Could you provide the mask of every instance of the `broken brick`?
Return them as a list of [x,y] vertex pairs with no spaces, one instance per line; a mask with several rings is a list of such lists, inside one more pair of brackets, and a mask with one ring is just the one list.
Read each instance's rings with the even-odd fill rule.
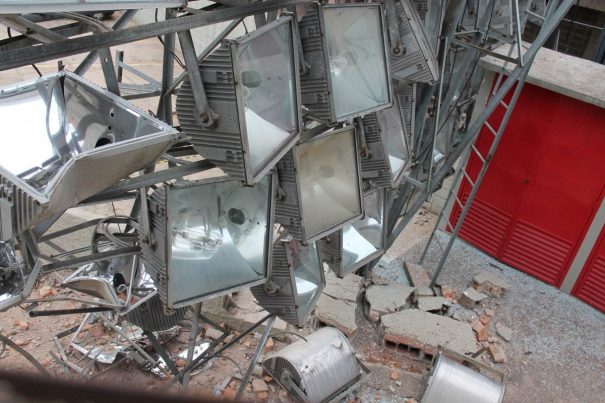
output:
[[506,362],[506,358],[503,347],[499,344],[490,344],[488,348],[491,357],[495,363],[502,363]]

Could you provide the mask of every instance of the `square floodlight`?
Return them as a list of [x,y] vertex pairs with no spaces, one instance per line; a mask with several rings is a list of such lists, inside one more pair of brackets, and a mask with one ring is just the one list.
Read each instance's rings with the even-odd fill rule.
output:
[[178,308],[264,282],[270,271],[273,213],[274,174],[269,174],[253,187],[242,186],[240,182],[226,177],[190,182],[168,184],[158,189],[148,197],[149,224],[149,237],[141,236],[142,254],[145,267],[153,279],[162,300],[170,308]]
[[0,89],[0,142],[0,201],[1,239],[6,240],[54,214],[60,213],[135,172],[153,163],[179,136],[174,128],[142,112],[121,98],[69,72],[64,71]]
[[323,122],[341,122],[390,106],[392,98],[388,67],[384,18],[381,4],[345,4],[323,5],[315,4],[300,21],[299,27],[305,63],[309,66],[308,72],[301,76],[302,103],[308,110],[308,116]]
[[257,183],[298,140],[303,127],[300,106],[298,43],[295,39],[292,17],[283,17],[233,41],[228,41],[216,50],[200,63],[200,69],[209,106],[219,116],[215,127],[207,128],[200,123],[190,82],[187,78],[178,92],[176,106],[179,121],[184,132],[190,136],[195,149],[204,157],[210,160],[230,176],[249,184]]
[[363,196],[365,217],[323,238],[319,242],[322,259],[334,272],[338,277],[342,277],[357,270],[383,254],[386,240],[386,215],[387,211],[386,200],[386,188],[373,190]]
[[252,287],[251,291],[261,306],[269,312],[275,314],[285,321],[297,327],[302,327],[306,324],[325,285],[324,271],[320,257],[319,250],[316,241],[305,245],[289,237],[290,240],[280,240],[273,245],[273,253],[271,274],[268,281],[262,285]]
[[393,188],[397,187],[403,178],[412,160],[408,143],[407,129],[401,111],[398,97],[394,97],[394,105],[390,108],[367,115],[362,119],[366,144],[366,157],[361,160],[362,176],[378,187],[384,186]]
[[14,14],[37,13],[49,12],[86,11],[99,11],[149,8],[172,7],[176,8],[186,6],[187,0],[2,0],[0,3],[0,14]]
[[437,61],[434,53],[429,44],[423,25],[417,12],[410,0],[400,0],[395,2],[396,19],[398,24],[400,40],[401,42],[396,45],[392,44],[390,63],[391,67],[391,73],[394,79],[434,84],[439,80],[439,73]]
[[277,165],[280,186],[283,192],[276,200],[275,220],[284,226],[295,239],[310,242],[338,229],[362,216],[361,185],[356,132],[352,125],[342,129],[329,131],[298,144]]

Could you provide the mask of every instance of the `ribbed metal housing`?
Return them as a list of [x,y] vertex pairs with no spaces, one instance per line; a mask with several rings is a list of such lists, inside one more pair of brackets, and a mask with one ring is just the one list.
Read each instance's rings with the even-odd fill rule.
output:
[[0,175],[0,241],[8,241],[15,235],[21,233],[30,227],[32,222],[41,218],[48,205],[48,201],[42,201],[35,198],[26,191],[14,183],[4,176]]
[[390,67],[392,75],[395,79],[434,84],[438,79],[438,68],[435,56],[428,42],[424,28],[415,8],[411,5],[410,0],[399,0],[395,2],[395,8],[403,52],[400,56],[390,56]]
[[210,108],[220,116],[216,127],[212,129],[206,129],[199,122],[192,88],[188,77],[177,92],[176,108],[177,114],[181,127],[186,134],[191,137],[190,141],[198,153],[212,162],[230,176],[238,180],[246,181],[244,154],[238,108],[231,48],[227,43],[214,51],[199,65],[204,83],[204,87]]
[[413,2],[415,6],[419,18],[423,24],[425,23],[427,14],[429,13],[429,4],[430,4],[428,0],[413,0]]
[[324,41],[324,35],[321,30],[320,12],[318,5],[313,5],[299,23],[299,29],[304,57],[305,62],[310,66],[310,72],[300,77],[301,87],[301,100],[303,105],[309,110],[308,116],[320,121],[327,122],[331,122],[335,120],[335,114],[331,98],[330,89],[328,80],[329,72],[326,67],[325,63],[325,59],[327,52]]
[[303,327],[308,319],[301,316],[298,311],[295,295],[295,289],[293,284],[294,278],[287,254],[286,249],[286,243],[282,242],[277,242],[273,247],[272,266],[270,280],[272,282],[289,288],[286,292],[268,293],[264,284],[252,287],[251,288],[252,293],[259,303],[267,312],[275,314],[283,320],[297,327]]
[[399,105],[405,125],[405,132],[410,150],[415,150],[413,130],[415,130],[412,126],[415,120],[415,88],[416,84],[410,84],[403,85],[398,88],[396,95],[398,97]]
[[282,198],[278,197],[275,202],[275,222],[279,223],[287,229],[291,236],[298,240],[303,240],[303,233],[300,206],[300,202],[298,196],[298,186],[293,152],[291,149],[276,165],[280,185],[286,196]]
[[169,329],[177,325],[186,316],[187,308],[166,311],[166,307],[158,295],[156,295],[122,316],[127,320],[127,321],[140,327],[145,331],[161,331]]
[[[489,29],[498,31],[503,34],[512,34],[513,24],[513,15],[512,0],[494,0],[493,13],[491,17]],[[467,0],[467,3],[462,23],[465,30],[474,30],[478,20],[486,10],[490,0]],[[520,17],[526,15],[527,2],[519,1]]]
[[361,157],[360,161],[362,178],[369,181],[373,187],[391,187],[391,177],[384,145],[381,138],[380,129],[376,113],[371,113],[364,116],[362,121],[367,150],[367,154],[365,158]]
[[332,271],[339,277],[342,277],[341,269],[342,267],[342,229],[326,236],[319,241],[318,244],[322,261],[327,264]]
[[351,345],[344,334],[332,327],[324,327],[311,334],[304,340],[297,341],[284,348],[263,362],[263,366],[288,390],[294,392],[290,382],[293,382],[306,396],[300,396],[310,402],[318,402],[327,401],[358,381],[361,377],[361,369]]
[[[148,198],[150,233],[151,242],[140,241],[142,257],[147,271],[154,281],[160,298],[164,304],[168,304],[168,278],[169,276],[166,262],[168,255],[166,238],[168,237],[167,230],[167,192],[164,187],[160,187]],[[142,215],[138,221],[142,223]]]

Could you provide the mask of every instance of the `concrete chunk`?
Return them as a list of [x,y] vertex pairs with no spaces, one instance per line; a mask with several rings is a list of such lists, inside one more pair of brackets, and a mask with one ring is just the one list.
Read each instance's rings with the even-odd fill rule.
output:
[[446,300],[445,298],[441,297],[418,297],[418,309],[429,312],[432,311],[441,311]]
[[464,291],[462,293],[459,300],[460,304],[469,309],[474,309],[478,303],[479,303],[488,296],[477,291],[473,288],[469,287]]
[[382,316],[382,324],[384,331],[384,341],[404,345],[422,350],[426,353],[435,354],[440,346],[462,354],[476,351],[475,338],[471,326],[443,316],[413,309],[410,309]]
[[355,320],[356,304],[351,303],[343,300],[338,300],[324,294],[322,294],[318,300],[316,307],[315,314],[316,319],[320,322],[327,325],[332,326],[338,329],[348,336],[350,336],[354,334],[357,328]]
[[366,291],[365,297],[369,306],[368,317],[373,321],[378,321],[383,314],[397,312],[407,305],[407,301],[415,288],[402,285],[393,284],[391,285],[371,285]]
[[419,287],[427,287],[430,285],[431,279],[429,276],[428,271],[421,265],[416,264],[405,261],[404,264],[404,268],[409,281],[412,286]]
[[353,274],[348,274],[343,278],[339,278],[332,272],[326,273],[326,286],[324,289],[323,293],[333,298],[352,302],[356,302],[363,280],[363,277]]
[[509,283],[504,279],[496,274],[488,271],[484,271],[474,276],[473,279],[475,286],[474,286],[478,291],[497,297],[501,297],[504,291],[510,287]]

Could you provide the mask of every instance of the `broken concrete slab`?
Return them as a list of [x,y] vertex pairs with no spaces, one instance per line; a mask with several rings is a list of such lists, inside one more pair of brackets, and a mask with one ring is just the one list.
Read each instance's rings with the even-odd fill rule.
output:
[[488,271],[485,271],[478,274],[473,277],[474,284],[474,288],[479,291],[495,297],[501,297],[506,289],[510,287],[509,283],[504,279],[496,274]]
[[499,344],[490,344],[488,348],[488,350],[492,359],[495,363],[502,363],[506,362],[506,355],[505,355],[503,347]]
[[443,310],[446,299],[442,297],[419,297],[417,302],[418,304],[418,309],[429,312],[435,311],[439,311]]
[[421,265],[420,265],[405,261],[404,264],[404,269],[409,281],[411,286],[418,287],[427,287],[431,284],[431,279],[429,275],[427,270]]
[[431,297],[435,295],[435,294],[432,288],[428,287],[416,287],[414,294],[416,298],[423,297]]
[[358,294],[359,294],[364,278],[355,274],[348,274],[343,278],[339,278],[332,272],[326,273],[326,286],[323,291],[323,294],[329,295],[330,297],[351,302],[356,302]]
[[220,330],[210,327],[205,332],[205,337],[206,337],[213,340],[217,340],[223,336],[224,334]]
[[496,330],[498,335],[504,339],[505,341],[509,342],[512,340],[513,334],[513,330],[507,326],[501,323],[497,323],[496,326]]
[[459,300],[460,304],[464,306],[469,309],[473,309],[484,299],[488,296],[479,292],[473,288],[469,287],[464,291],[462,293]]
[[371,285],[366,291],[365,298],[368,304],[367,314],[371,321],[377,322],[382,315],[399,311],[400,310],[407,305],[408,300],[415,288],[402,285],[393,284],[391,285]]
[[409,309],[395,313],[382,316],[382,324],[384,331],[384,341],[398,345],[403,345],[418,349],[426,353],[434,355],[441,346],[462,354],[476,351],[477,347],[471,326],[465,323],[459,322],[450,318],[414,309]]
[[252,382],[252,388],[255,393],[264,392],[270,391],[266,383],[263,379],[253,379]]
[[323,293],[318,300],[315,311],[315,316],[318,321],[326,325],[335,327],[349,337],[354,334],[357,328],[355,320],[356,304],[343,300],[335,299]]

